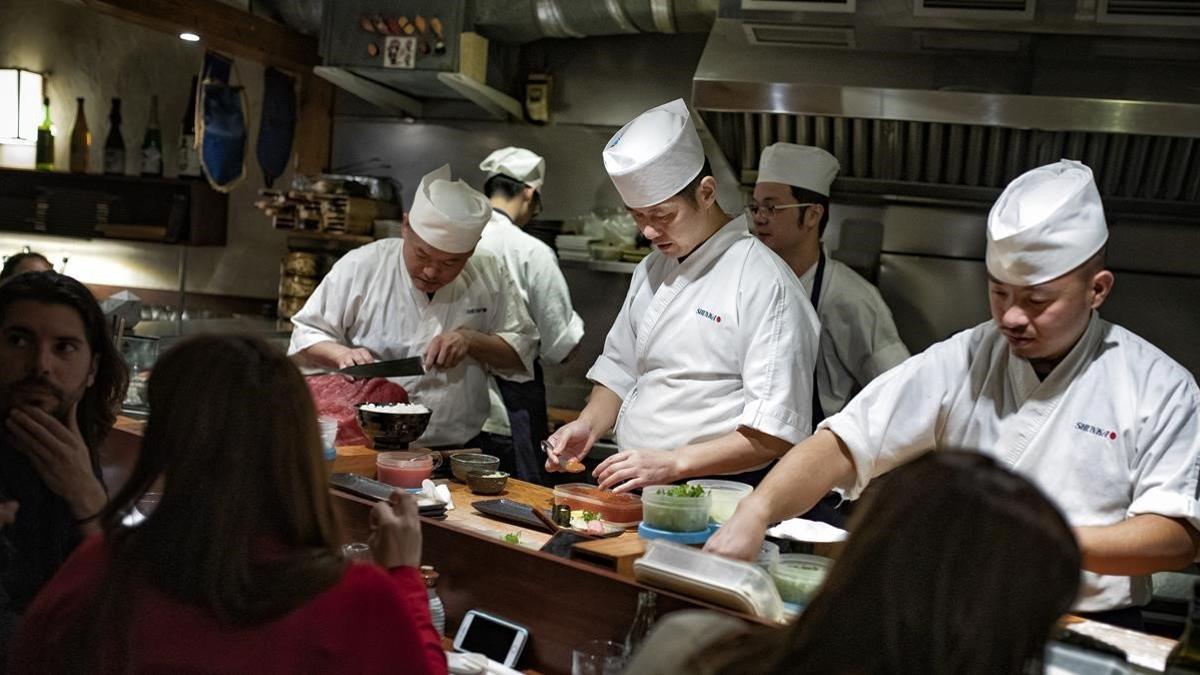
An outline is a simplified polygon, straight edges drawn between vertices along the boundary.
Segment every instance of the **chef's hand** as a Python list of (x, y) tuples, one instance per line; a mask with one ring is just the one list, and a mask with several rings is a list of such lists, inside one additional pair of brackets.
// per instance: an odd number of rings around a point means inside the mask
[(671, 451), (649, 450), (632, 450), (620, 452), (609, 457), (599, 464), (594, 473), (601, 489), (611, 489), (615, 492), (623, 492), (651, 485), (669, 484), (678, 478), (677, 454)]
[(12, 409), (6, 422), (6, 426), (18, 450), (25, 454), (48, 488), (67, 501), (77, 519), (92, 518), (107, 504), (107, 496), (102, 485), (93, 472), (90, 453), (76, 422), (77, 403), (68, 412), (66, 425), (40, 408), (28, 406), (17, 406)]
[(420, 565), (422, 541), (418, 508), (416, 498), (401, 490), (394, 490), (387, 502), (378, 502), (372, 508), (369, 519), (371, 533), (368, 540), (375, 561), (387, 569), (406, 566), (415, 567)]
[(732, 517), (722, 525), (704, 546), (704, 551), (730, 558), (751, 561), (756, 559), (763, 543), (768, 523), (753, 506), (752, 496), (740, 501)]
[(365, 348), (354, 348), (337, 345), (342, 350), (335, 355), (335, 367), (338, 369), (346, 368), (351, 366), (375, 363), (377, 359), (374, 354)]
[(424, 354), (423, 363), (426, 370), (437, 368), (446, 370), (453, 368), (463, 361), (468, 355), (470, 345), (467, 337), (461, 330), (452, 330), (434, 337), (427, 347)]
[(574, 473), (582, 471), (582, 460), (589, 452), (597, 437), (590, 425), (580, 418), (561, 427), (546, 440), (545, 447), (548, 456), (545, 465), (546, 470), (550, 472), (567, 471), (579, 467)]
[(14, 501), (0, 503), (0, 529), (15, 522), (16, 517), (16, 513), (19, 507), (18, 502)]

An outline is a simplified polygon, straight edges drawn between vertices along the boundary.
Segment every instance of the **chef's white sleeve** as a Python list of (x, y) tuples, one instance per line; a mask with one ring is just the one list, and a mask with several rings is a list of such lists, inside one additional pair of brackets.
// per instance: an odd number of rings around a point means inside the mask
[(292, 317), (293, 329), (288, 350), (290, 356), (321, 342), (336, 342), (344, 346), (351, 346), (346, 339), (356, 320), (365, 292), (365, 280), (369, 277), (376, 262), (373, 252), (361, 248), (347, 254), (333, 266), (300, 310)]
[(1141, 416), (1145, 423), (1137, 430), (1137, 454), (1132, 465), (1133, 499), (1128, 509), (1128, 515), (1155, 514), (1167, 517), (1184, 519), (1200, 531), (1200, 505), (1197, 501), (1200, 471), (1200, 398), (1195, 381), (1175, 363), (1157, 362), (1145, 377), (1147, 390), (1142, 399), (1147, 407)]
[(584, 334), (584, 323), (573, 307), (567, 282), (553, 252), (549, 248), (538, 247), (530, 252), (529, 260), (525, 261), (528, 271), (528, 301), (530, 314), (539, 331), (540, 339), (539, 354), (544, 361), (555, 364), (561, 363), (580, 342)]
[(907, 359), (911, 355), (900, 338), (890, 311), (881, 298), (876, 295), (857, 303), (844, 303), (836, 306), (834, 310), (841, 314), (840, 321), (828, 320), (833, 325), (842, 325), (849, 328), (847, 336), (834, 335), (835, 350), (844, 357), (842, 361), (861, 388), (883, 373)]
[(821, 422), (817, 428), (831, 430), (846, 444), (854, 461), (856, 474), (853, 485), (838, 486), (847, 499), (856, 499), (871, 480), (936, 447), (937, 433), (954, 387), (959, 386), (968, 375), (967, 353), (957, 338), (930, 346), (922, 353), (912, 357), (873, 380), (838, 413)]
[(741, 348), (744, 407), (738, 424), (795, 444), (809, 436), (812, 429), (812, 400), (813, 374), (819, 339), (819, 325), (813, 325), (817, 318), (798, 283), (790, 284), (777, 280), (755, 282), (744, 277), (739, 292), (739, 322), (743, 332)]
[(526, 382), (532, 380), (539, 336), (537, 329), (526, 308), (520, 293), (507, 268), (499, 259), (493, 259), (493, 276), (496, 280), (496, 303), (497, 311), (492, 323), (492, 334), (504, 340), (517, 354), (524, 368), (518, 372), (506, 372), (492, 371), (497, 377), (514, 382)]
[(637, 293), (646, 280), (645, 260), (635, 270), (626, 298), (606, 338), (603, 351), (586, 375), (588, 379), (611, 390), (624, 400), (633, 388), (637, 379), (636, 362), (636, 346), (635, 317), (631, 308)]

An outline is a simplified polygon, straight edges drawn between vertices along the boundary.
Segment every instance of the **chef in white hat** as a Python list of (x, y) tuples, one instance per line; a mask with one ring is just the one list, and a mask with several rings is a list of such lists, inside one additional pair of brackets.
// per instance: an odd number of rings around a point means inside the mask
[[(594, 472), (602, 487), (625, 489), (695, 477), (760, 469), (811, 432), (812, 377), (819, 329), (817, 317), (797, 279), (782, 260), (749, 233), (744, 217), (730, 219), (716, 202), (717, 188), (690, 115), (682, 100), (676, 100), (641, 114), (614, 135), (603, 152), (605, 167), (639, 229), (656, 249), (636, 267), (624, 304), (607, 337), (604, 350), (587, 375), (595, 385), (580, 418), (553, 434), (548, 469), (584, 457), (597, 439), (614, 427), (619, 453), (602, 461)], [(739, 480), (758, 480), (752, 474)]]
[(425, 446), (464, 446), (478, 436), (489, 411), (487, 383), (493, 372), (517, 379), (528, 379), (536, 350), (537, 332), (504, 265), (491, 255), (474, 251), (492, 211), (486, 198), (461, 180), (452, 181), (448, 165), (424, 176), (406, 216), (403, 239), (382, 239), (349, 252), (335, 264), (296, 316), (289, 351), (303, 364), (331, 368), (416, 356), (423, 356), (426, 372), (421, 376), (392, 378), (408, 392), (412, 401), (428, 407), (433, 413), (427, 431), (417, 442)]
[(559, 365), (573, 354), (584, 334), (584, 323), (573, 307), (569, 289), (553, 249), (523, 229), (541, 211), (541, 189), (545, 176), (545, 159), (530, 150), (517, 147), (505, 147), (490, 154), (479, 166), (488, 175), (483, 190), (491, 203), (492, 217), (484, 229), (478, 250), (488, 252), (504, 262), (539, 333), (538, 355), (532, 380), (523, 383), (495, 377), (490, 382), (491, 413), (483, 428), (493, 450), (503, 456), (511, 456), (515, 475), (522, 480), (538, 483), (547, 483), (540, 446), (548, 434), (547, 404), (542, 361)]
[(767, 524), (803, 511), (834, 486), (855, 499), (872, 479), (926, 451), (954, 447), (979, 449), (1030, 478), (1054, 499), (1074, 528), (1084, 557), (1084, 584), (1076, 609), (1111, 622), (1136, 625), (1141, 616), (1136, 607), (1150, 600), (1149, 573), (1182, 568), (1195, 558), (1200, 512), (1197, 495), (1200, 454), (1200, 392), (1191, 373), (1140, 337), (1100, 318), (1097, 312), (1112, 290), (1115, 276), (1105, 268), (1106, 222), (1091, 170), (1081, 163), (1065, 160), (1029, 171), (1011, 182), (992, 209), (988, 220), (986, 257), (992, 320), (938, 343), (875, 379), (838, 414), (825, 420), (813, 437), (793, 448), (707, 545), (714, 552), (746, 558), (756, 554)]
[(821, 238), (829, 219), (830, 187), (840, 168), (836, 158), (821, 148), (787, 143), (777, 143), (767, 146), (761, 154), (757, 182), (746, 212), (755, 235), (787, 262), (800, 279), (819, 316), (822, 328), (815, 378), (814, 418), (817, 422), (838, 411), (871, 380), (910, 356), (899, 336), (892, 315), (877, 289), (846, 265), (829, 257), (822, 247)]

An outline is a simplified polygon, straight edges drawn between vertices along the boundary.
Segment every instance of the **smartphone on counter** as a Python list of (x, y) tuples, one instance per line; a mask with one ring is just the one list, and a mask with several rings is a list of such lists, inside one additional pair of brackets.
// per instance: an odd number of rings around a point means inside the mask
[(456, 634), (453, 644), (454, 650), (483, 654), (492, 660), (511, 668), (515, 666), (529, 638), (529, 630), (521, 625), (495, 615), (478, 610), (470, 610), (465, 615)]

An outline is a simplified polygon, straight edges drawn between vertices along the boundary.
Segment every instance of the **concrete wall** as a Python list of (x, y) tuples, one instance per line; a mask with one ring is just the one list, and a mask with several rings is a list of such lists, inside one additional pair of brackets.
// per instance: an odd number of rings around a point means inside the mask
[[(176, 149), (191, 76), (199, 71), (204, 51), (203, 43), (185, 43), (175, 36), (135, 26), (72, 4), (47, 0), (3, 0), (0, 4), (0, 64), (49, 73), (47, 88), (56, 135), (56, 168), (67, 169), (69, 137), (75, 118), (75, 97), (84, 97), (88, 122), (93, 135), (92, 168), (98, 171), (102, 164), (102, 149), (108, 130), (107, 117), (112, 96), (122, 98), (123, 134), (128, 150), (128, 171), (135, 173), (151, 95), (158, 94), (167, 175), (175, 175)], [(285, 235), (271, 229), (269, 220), (252, 206), (263, 180), (253, 153), (261, 110), (262, 66), (238, 59), (236, 68), (247, 93), (250, 134), (247, 177), (229, 195), (228, 242), (224, 247), (191, 248), (189, 252), (188, 291), (249, 297), (274, 298), (278, 283), (278, 260), (285, 250)], [(0, 232), (0, 255), (8, 255), (27, 245), (56, 260), (69, 256), (67, 272), (89, 283), (164, 289), (177, 288), (178, 248), (173, 246), (56, 238)], [(287, 184), (292, 177), (288, 173), (276, 183)]]

